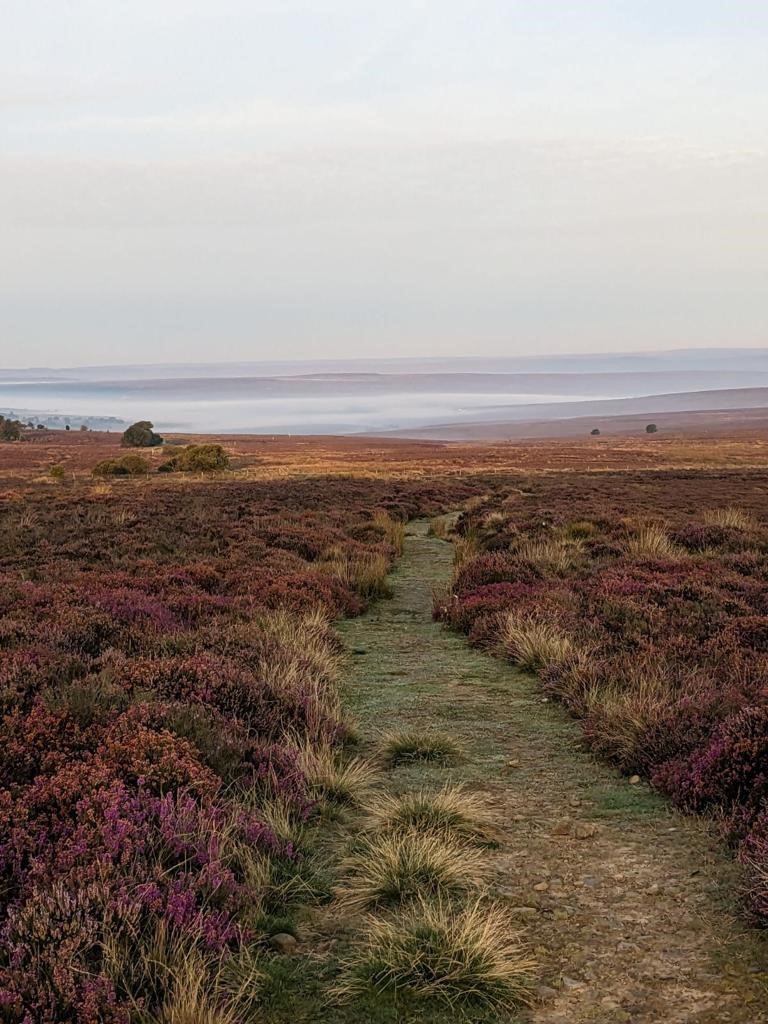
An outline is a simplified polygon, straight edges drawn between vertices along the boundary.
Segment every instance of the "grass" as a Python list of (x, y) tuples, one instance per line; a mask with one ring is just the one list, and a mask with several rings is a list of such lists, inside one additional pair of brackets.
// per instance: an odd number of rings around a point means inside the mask
[(369, 990), (400, 997), (404, 995), (423, 1001), (438, 1000), (451, 1015), (480, 1007), (503, 1012), (529, 1002), (531, 983), (536, 964), (519, 939), (503, 908), (478, 900), (459, 909), (440, 901), (421, 901), (389, 920), (371, 920), (364, 940), (344, 961), (342, 980), (336, 991), (344, 998)]
[(504, 620), (499, 633), (499, 643), (504, 653), (522, 669), (536, 672), (550, 665), (563, 662), (573, 653), (572, 641), (553, 624), (533, 618), (521, 618), (511, 612)]
[(436, 834), (449, 840), (487, 845), (496, 842), (498, 834), (482, 801), (463, 786), (450, 784), (437, 791), (429, 791), (424, 788), (398, 796), (379, 794), (368, 806), (368, 827), (383, 833), (402, 833), (411, 831)]
[(419, 834), (413, 831), (402, 834), (395, 833), (363, 838), (359, 848), (343, 865), (346, 876), (335, 893), (340, 905), (352, 911), (395, 906), (407, 901), (428, 896), (461, 896), (466, 894), (483, 878), (483, 862), (478, 852), (429, 832)]
[(673, 542), (663, 527), (657, 524), (648, 524), (637, 529), (635, 533), (627, 539), (625, 546), (627, 553), (638, 558), (647, 558), (651, 559), (675, 557), (681, 554), (680, 548)]
[(390, 733), (383, 737), (381, 743), (382, 758), (389, 767), (416, 762), (428, 762), (444, 765), (457, 761), (462, 755), (462, 749), (455, 739), (446, 733), (436, 732), (403, 731)]
[(298, 745), (300, 766), (304, 772), (311, 788), (316, 795), (332, 803), (354, 805), (360, 804), (368, 792), (375, 776), (375, 768), (369, 762), (357, 757), (345, 760), (338, 750), (330, 745), (305, 742)]
[(754, 517), (735, 506), (728, 506), (723, 508), (705, 511), (703, 519), (706, 524), (735, 529), (747, 532), (754, 529), (759, 525)]

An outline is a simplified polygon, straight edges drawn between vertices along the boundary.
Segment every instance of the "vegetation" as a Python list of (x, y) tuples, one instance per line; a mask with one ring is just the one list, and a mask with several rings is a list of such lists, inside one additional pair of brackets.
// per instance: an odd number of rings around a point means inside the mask
[(655, 423), (649, 423), (645, 429), (646, 433), (651, 434), (655, 433), (659, 430)]
[(167, 461), (160, 465), (159, 472), (208, 472), (228, 469), (229, 463), (229, 458), (221, 444), (210, 443), (189, 445), (172, 455)]
[(122, 435), (121, 441), (122, 447), (155, 447), (163, 444), (163, 438), (158, 434), (154, 432), (152, 423), (148, 421), (138, 421), (128, 427)]
[[(685, 810), (713, 813), (750, 875), (748, 906), (753, 917), (768, 923), (768, 791), (764, 769), (768, 759), (768, 603), (768, 529), (760, 479), (684, 474), (652, 474), (595, 478), (570, 476), (567, 483), (540, 478), (533, 495), (522, 500), (503, 488), (458, 522), (459, 533), (468, 534), (480, 553), (457, 566), (451, 594), (437, 596), (434, 615), (469, 636), (473, 642), (502, 652), (523, 668), (539, 673), (543, 687), (581, 720), (589, 746), (630, 775), (640, 775)], [(738, 486), (763, 515), (731, 505), (712, 506), (718, 491), (731, 497)], [(643, 508), (653, 509), (653, 520), (643, 522)]]
[[(368, 799), (375, 774), (367, 761), (347, 755), (345, 745), (352, 732), (337, 686), (342, 653), (332, 619), (362, 611), (401, 544), (403, 519), (415, 513), (432, 513), (466, 492), (465, 485), (400, 481), (302, 480), (253, 484), (195, 481), (180, 502), (177, 488), (155, 477), (151, 487), (135, 490), (72, 487), (55, 495), (38, 491), (3, 507), (1, 539), (0, 673), (0, 1019), (123, 1023), (132, 1020), (238, 1020), (255, 1014), (269, 960), (264, 951), (275, 921), (289, 923), (304, 905), (330, 898), (329, 879), (318, 861), (331, 809), (355, 808)], [(137, 453), (115, 460), (127, 471), (148, 465)]]
[(455, 739), (446, 733), (436, 732), (427, 732), (421, 733), (406, 731), (386, 735), (382, 741), (382, 754), (386, 763), (393, 767), (403, 763), (418, 762), (431, 762), (447, 764), (461, 756), (461, 750)]
[(20, 439), (22, 433), (23, 425), (20, 421), (0, 415), (0, 441), (16, 441)]
[(102, 460), (93, 467), (92, 473), (93, 477), (106, 477), (137, 476), (146, 475), (150, 470), (150, 466), (146, 459), (136, 454), (129, 454), (117, 459)]

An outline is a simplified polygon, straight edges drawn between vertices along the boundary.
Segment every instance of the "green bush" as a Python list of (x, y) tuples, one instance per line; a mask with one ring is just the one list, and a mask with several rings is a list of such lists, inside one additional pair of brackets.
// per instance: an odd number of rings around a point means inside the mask
[(229, 458), (221, 444), (209, 444), (189, 445), (174, 455), (158, 469), (163, 472), (207, 472), (227, 469), (229, 465)]
[(138, 455), (126, 455), (119, 459), (106, 459), (96, 464), (92, 471), (92, 475), (98, 477), (125, 476), (138, 476), (147, 474), (150, 468), (149, 463), (142, 457)]
[(132, 425), (123, 433), (121, 443), (123, 447), (152, 447), (161, 445), (164, 439), (158, 434), (154, 433), (152, 423), (148, 421), (138, 421)]
[(656, 433), (658, 429), (657, 424), (651, 423), (646, 426), (645, 431), (649, 434)]
[(59, 480), (63, 479), (65, 475), (65, 470), (63, 465), (56, 464), (51, 466), (48, 472), (50, 477), (54, 479)]

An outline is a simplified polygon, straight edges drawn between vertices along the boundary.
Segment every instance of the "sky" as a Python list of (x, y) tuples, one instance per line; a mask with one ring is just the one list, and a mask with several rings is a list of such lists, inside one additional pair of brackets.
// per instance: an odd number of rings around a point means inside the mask
[(0, 367), (107, 363), (408, 356), (511, 355), (764, 345), (768, 340), (768, 3), (755, 0), (214, 0), (0, 0)]

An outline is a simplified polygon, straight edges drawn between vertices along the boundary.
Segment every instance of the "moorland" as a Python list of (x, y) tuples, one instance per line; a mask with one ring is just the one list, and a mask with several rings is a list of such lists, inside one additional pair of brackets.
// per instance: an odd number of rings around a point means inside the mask
[[(0, 446), (0, 703), (0, 1020), (7, 1022), (197, 1022), (354, 1020), (719, 1021), (767, 1021), (768, 818), (768, 434), (747, 432), (605, 437), (481, 444), (360, 438), (264, 437), (173, 438), (141, 453), (143, 470), (124, 479), (93, 475), (96, 465), (125, 457), (117, 434), (41, 430)], [(230, 464), (218, 472), (157, 472), (182, 442), (221, 443)]]

